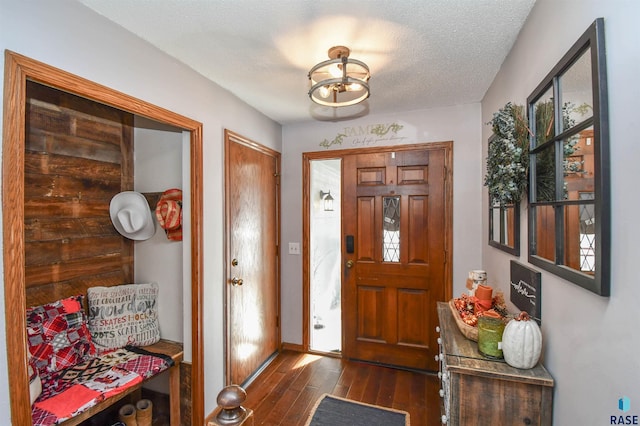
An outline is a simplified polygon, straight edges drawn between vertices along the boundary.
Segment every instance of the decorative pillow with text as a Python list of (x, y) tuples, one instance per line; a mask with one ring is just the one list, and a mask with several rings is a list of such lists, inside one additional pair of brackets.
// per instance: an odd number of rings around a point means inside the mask
[(127, 345), (136, 346), (146, 346), (157, 342), (160, 338), (157, 305), (159, 288), (157, 283), (146, 283), (142, 284), (128, 284), (109, 287), (91, 287), (87, 289), (88, 309), (88, 325), (94, 344), (101, 350), (121, 348)]

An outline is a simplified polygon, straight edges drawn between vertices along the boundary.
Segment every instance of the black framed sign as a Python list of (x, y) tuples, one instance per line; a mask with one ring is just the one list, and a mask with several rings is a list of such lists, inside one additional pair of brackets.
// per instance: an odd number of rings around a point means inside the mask
[(540, 324), (541, 322), (541, 311), (540, 307), (541, 295), (541, 273), (512, 260), (510, 266), (510, 301), (521, 310), (526, 312)]

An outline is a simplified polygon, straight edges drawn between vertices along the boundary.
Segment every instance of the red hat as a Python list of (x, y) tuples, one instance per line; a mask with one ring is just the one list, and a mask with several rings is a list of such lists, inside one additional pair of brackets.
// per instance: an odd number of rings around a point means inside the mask
[(182, 190), (173, 188), (164, 192), (161, 197), (156, 206), (155, 214), (159, 224), (166, 231), (167, 239), (174, 241), (182, 241)]

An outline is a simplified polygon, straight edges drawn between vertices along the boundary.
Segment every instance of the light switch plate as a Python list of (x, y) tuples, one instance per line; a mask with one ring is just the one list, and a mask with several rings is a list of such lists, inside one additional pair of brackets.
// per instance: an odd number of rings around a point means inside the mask
[(289, 254), (292, 255), (299, 255), (300, 253), (300, 243), (294, 242), (289, 242)]

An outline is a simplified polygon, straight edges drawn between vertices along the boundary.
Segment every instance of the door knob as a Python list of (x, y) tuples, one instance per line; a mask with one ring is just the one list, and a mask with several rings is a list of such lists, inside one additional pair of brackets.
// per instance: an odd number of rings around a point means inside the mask
[(347, 260), (346, 265), (347, 268), (351, 268), (355, 265), (354, 264), (353, 260)]
[(241, 286), (243, 284), (243, 280), (242, 279), (237, 277), (233, 277), (231, 280), (232, 285), (237, 286)]

